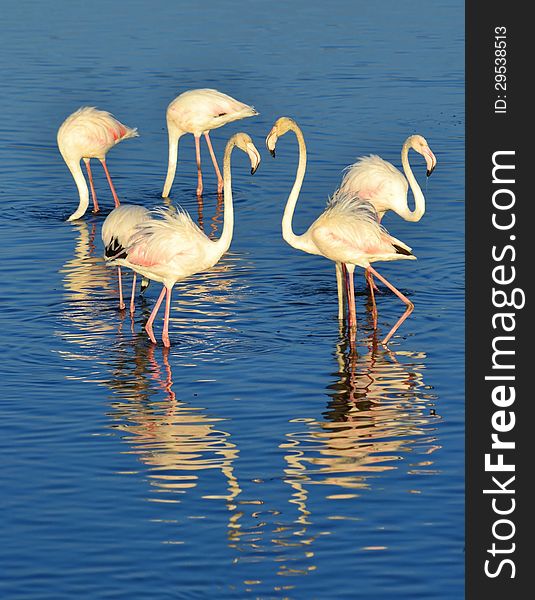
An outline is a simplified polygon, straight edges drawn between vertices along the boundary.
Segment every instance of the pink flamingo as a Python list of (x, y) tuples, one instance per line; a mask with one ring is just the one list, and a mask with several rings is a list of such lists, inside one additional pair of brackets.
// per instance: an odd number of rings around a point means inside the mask
[[(394, 211), (406, 221), (417, 222), (423, 217), (426, 208), (424, 195), (411, 169), (408, 156), (411, 148), (425, 158), (427, 170), (427, 178), (431, 175), (437, 165), (437, 160), (428, 143), (423, 136), (416, 134), (408, 137), (403, 144), (401, 152), (403, 174), (392, 164), (376, 155), (372, 155), (360, 157), (355, 163), (347, 168), (340, 187), (341, 191), (357, 194), (361, 199), (369, 201), (375, 208), (380, 222), (388, 210)], [(365, 275), (372, 294), (372, 301), (375, 312), (375, 301), (373, 295), (373, 288), (377, 289), (373, 282), (373, 277), (367, 269)], [(408, 196), (409, 184), (413, 193), (415, 204), (414, 210), (410, 210), (408, 203)]]
[[(136, 230), (137, 226), (146, 221), (150, 218), (149, 210), (141, 206), (124, 204), (112, 210), (105, 220), (102, 227), (101, 236), (105, 249), (105, 260), (109, 262), (119, 258), (126, 258), (126, 253), (125, 248), (127, 247), (133, 234)], [(121, 267), (118, 265), (119, 303), (119, 307), (122, 311), (125, 307), (123, 297), (121, 271)], [(134, 270), (130, 303), (130, 313), (134, 315), (135, 309), (134, 300), (137, 274)], [(144, 277), (141, 286), (141, 294), (148, 286), (150, 282)]]
[(209, 135), (210, 130), (220, 127), (228, 123), (244, 118), (258, 115), (257, 111), (252, 107), (214, 89), (194, 89), (182, 93), (169, 104), (166, 115), (169, 141), (169, 157), (167, 174), (162, 194), (163, 199), (168, 197), (174, 180), (177, 163), (179, 138), (185, 134), (192, 133), (195, 139), (196, 157), (198, 176), (197, 195), (201, 196), (203, 190), (200, 149), (200, 137), (204, 134), (218, 180), (218, 194), (222, 193), (223, 181)]
[(170, 346), (168, 330), (172, 289), (176, 282), (196, 273), (209, 269), (217, 263), (230, 246), (232, 240), (234, 219), (231, 183), (230, 156), (235, 146), (248, 154), (251, 162), (251, 174), (255, 172), (260, 162), (260, 156), (250, 137), (244, 133), (236, 133), (227, 143), (224, 156), (224, 224), (221, 236), (217, 241), (211, 240), (193, 221), (186, 211), (174, 211), (163, 208), (155, 209), (152, 213), (154, 217), (138, 225), (134, 234), (125, 251), (126, 256), (110, 261), (110, 264), (123, 265), (128, 267), (147, 278), (163, 283), (163, 288), (145, 327), (152, 342), (156, 343), (152, 326), (164, 297), (166, 301), (162, 340), (166, 348)]
[(306, 170), (306, 146), (302, 132), (295, 121), (287, 117), (281, 117), (275, 123), (267, 137), (266, 144), (273, 156), (278, 138), (291, 130), (295, 133), (299, 146), (299, 160), (296, 178), (287, 202), (282, 221), (282, 232), (284, 240), (290, 245), (305, 252), (323, 256), (335, 262), (337, 271), (339, 310), (339, 318), (343, 316), (343, 302), (341, 265), (345, 265), (348, 273), (348, 293), (349, 326), (354, 334), (357, 324), (356, 317), (353, 273), (356, 266), (368, 269), (398, 296), (407, 307), (404, 313), (381, 343), (386, 345), (398, 328), (414, 309), (414, 304), (373, 268), (370, 264), (377, 261), (412, 260), (416, 258), (407, 245), (392, 236), (380, 225), (376, 210), (370, 202), (363, 200), (353, 193), (337, 190), (329, 202), (326, 209), (312, 224), (304, 234), (296, 235), (292, 228), (292, 219)]
[(117, 207), (120, 203), (107, 168), (105, 158), (108, 151), (118, 143), (126, 139), (138, 136), (137, 129), (132, 129), (121, 123), (108, 112), (99, 110), (93, 107), (82, 107), (69, 116), (62, 124), (58, 130), (57, 141), (59, 149), (76, 183), (79, 194), (79, 205), (77, 209), (67, 220), (71, 221), (80, 218), (85, 214), (89, 203), (89, 196), (88, 187), (80, 165), (80, 159), (84, 160), (89, 179), (95, 213), (99, 211), (90, 165), (90, 159), (95, 158), (99, 159), (103, 167)]

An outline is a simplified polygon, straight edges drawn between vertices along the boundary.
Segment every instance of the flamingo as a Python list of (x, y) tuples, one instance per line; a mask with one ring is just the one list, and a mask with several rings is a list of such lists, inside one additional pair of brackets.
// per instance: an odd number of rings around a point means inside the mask
[(95, 213), (99, 211), (98, 203), (94, 187), (90, 163), (90, 158), (98, 158), (103, 166), (117, 208), (120, 203), (107, 168), (105, 158), (108, 151), (118, 143), (126, 139), (138, 136), (137, 129), (128, 127), (117, 120), (109, 112), (100, 110), (94, 107), (82, 107), (66, 118), (58, 130), (57, 141), (60, 152), (68, 167), (76, 183), (79, 194), (79, 207), (67, 220), (71, 221), (80, 218), (85, 214), (89, 203), (89, 196), (88, 187), (81, 169), (80, 160), (84, 160), (89, 179)]
[[(125, 250), (137, 226), (150, 218), (149, 210), (142, 206), (124, 204), (112, 210), (105, 220), (102, 227), (101, 236), (105, 249), (105, 260), (109, 262), (117, 258), (122, 258), (126, 257)], [(118, 265), (119, 299), (119, 307), (122, 311), (125, 307), (123, 299), (121, 272), (121, 267)], [(132, 315), (135, 311), (134, 300), (137, 275), (135, 271), (133, 275), (130, 309)], [(150, 282), (144, 277), (141, 286), (141, 292), (142, 294)]]
[[(376, 155), (372, 155), (360, 157), (354, 164), (347, 167), (340, 186), (340, 190), (355, 193), (364, 200), (368, 200), (377, 210), (379, 223), (388, 210), (394, 211), (406, 221), (417, 222), (421, 219), (425, 212), (425, 197), (411, 169), (408, 156), (410, 148), (419, 153), (425, 158), (428, 178), (432, 174), (437, 164), (437, 160), (427, 141), (423, 136), (417, 134), (408, 136), (402, 147), (401, 158), (404, 173), (400, 172), (395, 166)], [(365, 275), (372, 292), (372, 300), (375, 311), (375, 301), (373, 297), (373, 288), (377, 289), (373, 282), (373, 277), (367, 269)], [(414, 210), (410, 210), (408, 203), (408, 194), (409, 184), (413, 193), (415, 204)]]
[(166, 116), (169, 141), (169, 157), (167, 174), (162, 194), (163, 199), (168, 197), (174, 180), (177, 163), (179, 138), (185, 134), (193, 133), (195, 141), (198, 176), (197, 195), (201, 196), (203, 190), (200, 149), (200, 137), (204, 134), (218, 180), (218, 196), (223, 190), (223, 181), (209, 135), (210, 130), (218, 128), (226, 124), (243, 118), (255, 116), (259, 114), (254, 108), (214, 89), (190, 89), (181, 94), (168, 105)]
[[(416, 134), (408, 137), (402, 146), (401, 157), (404, 175), (395, 166), (376, 155), (365, 156), (361, 157), (352, 165), (347, 168), (340, 187), (342, 191), (357, 193), (362, 200), (367, 200), (376, 208), (380, 222), (387, 210), (392, 210), (405, 220), (413, 222), (419, 221), (425, 213), (425, 197), (411, 169), (408, 157), (411, 148), (426, 158), (427, 178), (431, 175), (437, 164), (436, 158), (424, 137)], [(416, 207), (411, 211), (408, 205), (408, 194), (409, 184), (413, 193)]]
[(172, 289), (176, 282), (196, 273), (209, 269), (217, 263), (230, 246), (232, 238), (234, 218), (232, 197), (230, 160), (232, 151), (235, 146), (248, 154), (251, 162), (251, 175), (255, 172), (260, 162), (260, 156), (250, 137), (244, 133), (236, 133), (227, 143), (224, 155), (224, 224), (221, 236), (217, 241), (211, 240), (193, 221), (187, 212), (181, 210), (175, 211), (163, 207), (152, 210), (152, 218), (139, 224), (125, 251), (125, 255), (109, 262), (113, 264), (127, 266), (146, 278), (163, 283), (162, 291), (146, 324), (145, 328), (152, 342), (156, 343), (152, 326), (165, 295), (166, 301), (162, 340), (166, 348), (170, 346), (169, 333), (169, 319)]
[[(416, 258), (407, 245), (392, 236), (380, 225), (376, 209), (371, 203), (350, 192), (337, 190), (329, 201), (326, 209), (312, 224), (304, 234), (296, 235), (292, 228), (292, 219), (306, 170), (306, 147), (302, 131), (293, 119), (281, 116), (275, 123), (266, 139), (267, 148), (274, 157), (277, 139), (289, 131), (295, 132), (299, 147), (299, 162), (295, 181), (287, 201), (282, 220), (282, 238), (291, 246), (308, 253), (323, 256), (335, 262), (338, 282), (339, 318), (343, 315), (342, 278), (341, 265), (345, 265), (348, 273), (348, 290), (349, 326), (353, 333), (357, 329), (353, 275), (356, 266), (368, 269), (374, 274), (403, 301), (407, 308), (403, 314), (382, 342), (385, 346), (398, 328), (414, 309), (414, 304), (373, 268), (370, 264), (377, 261), (412, 260)], [(376, 315), (374, 315), (374, 326), (376, 326)]]

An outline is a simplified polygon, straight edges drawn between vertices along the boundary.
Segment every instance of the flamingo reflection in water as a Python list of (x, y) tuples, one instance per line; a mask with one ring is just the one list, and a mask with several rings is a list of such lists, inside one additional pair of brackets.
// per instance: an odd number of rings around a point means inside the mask
[[(429, 391), (424, 379), (426, 354), (422, 352), (406, 352), (394, 354), (388, 351), (378, 351), (376, 339), (368, 355), (357, 356), (342, 331), (335, 353), (338, 369), (335, 375), (336, 381), (329, 386), (329, 400), (323, 419), (301, 415), (292, 420), (296, 428), (280, 446), (285, 452), (285, 481), (293, 490), (291, 503), (296, 505), (299, 514), (297, 520), (307, 527), (313, 522), (309, 504), (309, 497), (317, 486), (325, 486), (326, 498), (333, 500), (344, 500), (372, 491), (374, 483), (382, 480), (389, 471), (407, 467), (409, 474), (424, 472), (431, 474), (436, 473), (431, 455), (441, 447), (436, 443), (435, 431), (438, 418), (433, 407), (436, 399)], [(340, 516), (340, 503), (335, 501), (336, 518), (353, 519), (352, 515)], [(403, 461), (412, 456), (410, 467)]]
[(83, 220), (79, 220), (72, 223), (72, 227), (78, 233), (72, 258), (66, 261), (59, 272), (63, 277), (66, 304), (63, 313), (63, 321), (70, 326), (76, 325), (78, 329), (86, 333), (91, 331), (91, 335), (78, 335), (74, 332), (67, 333), (68, 337), (76, 339), (81, 345), (87, 346), (93, 344), (98, 339), (101, 334), (112, 331), (115, 326), (107, 321), (102, 314), (102, 303), (107, 301), (114, 287), (112, 271), (106, 267), (97, 247), (95, 239), (97, 231), (97, 223), (89, 223)]
[(181, 496), (197, 487), (204, 471), (217, 470), (224, 476), (226, 490), (202, 496), (206, 499), (221, 500), (232, 510), (234, 498), (241, 492), (234, 471), (234, 465), (239, 453), (229, 434), (220, 427), (221, 418), (209, 416), (203, 408), (179, 399), (173, 389), (172, 370), (167, 347), (161, 350), (161, 357), (156, 356), (158, 351), (154, 345), (147, 346), (139, 342), (122, 349), (124, 355), (119, 360), (115, 360), (115, 371), (109, 381), (110, 387), (114, 392), (112, 404), (113, 411), (110, 415), (114, 422), (113, 428), (123, 434), (122, 440), (130, 447), (128, 454), (135, 454), (146, 469), (146, 476), (155, 495), (150, 500), (157, 502), (181, 502)]

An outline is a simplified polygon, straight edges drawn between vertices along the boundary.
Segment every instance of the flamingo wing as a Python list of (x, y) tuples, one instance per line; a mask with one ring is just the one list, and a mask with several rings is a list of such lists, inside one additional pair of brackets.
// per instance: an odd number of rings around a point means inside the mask
[(411, 255), (410, 248), (402, 242), (391, 236), (383, 226), (379, 223), (376, 209), (369, 201), (361, 199), (358, 195), (338, 189), (330, 200), (325, 211), (313, 224), (310, 229), (311, 235), (314, 242), (324, 255), (333, 260), (345, 261), (350, 262), (350, 257), (368, 257), (384, 255), (401, 254)]
[(138, 225), (126, 250), (129, 262), (141, 266), (149, 267), (171, 263), (178, 256), (193, 256), (198, 252), (199, 244), (212, 243), (193, 221), (187, 212), (181, 210), (174, 213), (165, 209), (157, 209), (151, 212), (154, 217)]

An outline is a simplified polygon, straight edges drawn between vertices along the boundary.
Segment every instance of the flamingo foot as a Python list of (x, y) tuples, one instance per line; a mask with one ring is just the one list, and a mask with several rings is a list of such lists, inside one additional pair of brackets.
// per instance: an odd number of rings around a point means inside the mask
[(150, 339), (153, 344), (157, 344), (157, 342), (152, 329), (152, 326), (148, 326), (148, 323), (145, 327), (145, 329)]

